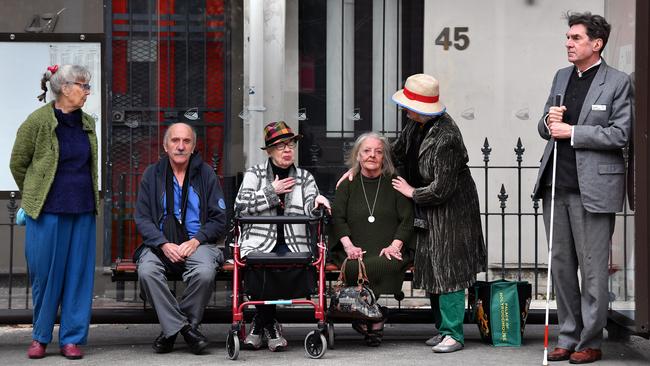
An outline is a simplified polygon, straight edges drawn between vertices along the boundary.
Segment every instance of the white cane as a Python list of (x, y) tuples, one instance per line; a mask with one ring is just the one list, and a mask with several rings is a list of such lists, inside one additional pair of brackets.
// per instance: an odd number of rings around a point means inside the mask
[[(553, 149), (552, 177), (551, 188), (551, 203), (549, 237), (548, 260), (546, 294), (545, 323), (544, 340), (544, 350), (543, 365), (548, 366), (548, 342), (549, 334), (548, 330), (549, 326), (550, 297), (551, 281), (552, 249), (553, 245), (554, 211), (555, 192), (556, 184), (557, 151), (557, 142), (555, 139)], [(562, 95), (558, 93), (555, 97), (555, 106), (558, 107), (562, 105)]]

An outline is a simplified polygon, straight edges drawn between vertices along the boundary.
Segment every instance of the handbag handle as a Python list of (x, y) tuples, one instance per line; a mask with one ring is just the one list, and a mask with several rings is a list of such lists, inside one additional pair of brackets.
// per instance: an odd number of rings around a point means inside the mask
[(358, 261), (359, 268), (358, 271), (358, 276), (357, 283), (360, 285), (368, 284), (369, 282), (366, 270), (365, 264), (361, 258), (359, 258)]
[[(362, 259), (358, 258), (357, 260), (358, 264), (358, 271), (357, 284), (361, 285), (369, 283), (368, 279), (365, 265)], [(339, 276), (336, 283), (343, 285), (346, 283), (345, 275), (345, 271), (347, 263), (348, 258), (345, 258), (341, 266)]]
[(347, 258), (345, 258), (341, 265), (339, 275), (337, 281), (337, 285), (341, 285), (345, 283), (345, 271), (347, 262)]

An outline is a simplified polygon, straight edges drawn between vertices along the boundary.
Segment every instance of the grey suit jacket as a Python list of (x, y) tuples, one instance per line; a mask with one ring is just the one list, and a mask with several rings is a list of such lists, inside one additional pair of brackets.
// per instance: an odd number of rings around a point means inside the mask
[[(595, 213), (607, 213), (618, 212), (622, 210), (624, 199), (624, 177), (625, 169), (622, 151), (630, 138), (633, 117), (631, 83), (628, 75), (609, 66), (603, 60), (586, 96), (576, 124), (574, 128), (573, 145), (576, 155), (576, 164), (579, 187), (583, 206), (587, 211)], [(551, 156), (554, 144), (543, 118), (538, 123), (538, 132), (542, 138), (549, 140), (545, 148), (533, 193), (535, 198), (541, 198), (542, 193), (541, 180), (545, 168), (552, 169), (552, 161)], [(565, 94), (571, 72), (575, 72), (575, 67), (571, 66), (560, 70), (555, 75), (549, 96), (544, 109), (545, 116), (552, 105), (556, 94)]]

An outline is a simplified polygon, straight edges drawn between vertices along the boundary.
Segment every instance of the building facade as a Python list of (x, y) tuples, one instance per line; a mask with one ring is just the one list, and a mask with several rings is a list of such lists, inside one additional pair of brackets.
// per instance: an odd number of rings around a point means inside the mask
[[(18, 124), (34, 107), (40, 73), (51, 63), (85, 63), (97, 71), (93, 78), (93, 107), (101, 131), (102, 203), (98, 228), (97, 273), (104, 273), (116, 260), (129, 259), (139, 240), (132, 218), (139, 179), (145, 168), (162, 154), (161, 138), (167, 125), (180, 120), (192, 124), (198, 132), (198, 150), (223, 178), (226, 195), (234, 195), (238, 173), (264, 160), (262, 126), (271, 121), (284, 120), (306, 137), (299, 143), (299, 165), (313, 173), (323, 194), (332, 196), (354, 138), (367, 130), (377, 131), (392, 139), (400, 133), (404, 114), (389, 100), (408, 75), (426, 71), (441, 81), (441, 99), (462, 130), (481, 199), (483, 223), (488, 246), (488, 272), (479, 276), (530, 280), (543, 293), (546, 273), (546, 243), (539, 204), (529, 198), (544, 144), (535, 131), (555, 70), (567, 65), (564, 46), (567, 11), (591, 11), (605, 16), (614, 27), (604, 57), (608, 63), (633, 76), (636, 88), (635, 148), (628, 153), (636, 178), (635, 195), (618, 217), (610, 264), (613, 317), (647, 334), (649, 311), (647, 155), (648, 145), (644, 135), (648, 122), (648, 4), (642, 1), (576, 0), (561, 2), (546, 0), (495, 1), (309, 0), (94, 0), (90, 1), (38, 0), (22, 1), (0, 0), (6, 12), (0, 18), (0, 49), (16, 54), (14, 64), (4, 63), (21, 91), (9, 90), (1, 100), (19, 106), (12, 116), (13, 129), (2, 136), (9, 149)], [(1, 215), (0, 237), (12, 240), (11, 253), (0, 259), (2, 278), (19, 278), (25, 274), (21, 229), (12, 227), (11, 210)], [(100, 297), (113, 298), (113, 284), (99, 275), (95, 293)], [(3, 199), (8, 200), (14, 188), (8, 169), (0, 180)], [(14, 290), (4, 301), (16, 303)]]

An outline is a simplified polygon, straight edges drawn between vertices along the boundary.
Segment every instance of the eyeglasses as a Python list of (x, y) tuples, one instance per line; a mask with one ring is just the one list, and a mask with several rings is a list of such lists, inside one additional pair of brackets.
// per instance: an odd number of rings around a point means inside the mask
[(279, 143), (275, 145), (274, 144), (275, 149), (280, 150), (285, 150), (286, 146), (287, 147), (292, 150), (296, 148), (297, 145), (295, 141), (292, 141), (288, 143)]
[(79, 86), (85, 91), (90, 91), (91, 89), (91, 85), (87, 83), (73, 82), (68, 82), (68, 84), (75, 84)]

